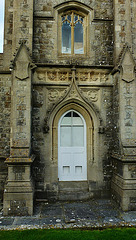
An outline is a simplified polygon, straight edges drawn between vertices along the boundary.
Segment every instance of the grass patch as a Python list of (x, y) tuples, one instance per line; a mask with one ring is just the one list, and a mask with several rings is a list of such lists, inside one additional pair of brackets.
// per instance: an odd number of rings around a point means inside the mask
[(0, 233), (0, 240), (136, 240), (136, 229), (134, 228), (125, 228), (121, 229), (116, 229), (96, 230), (93, 231), (89, 230), (41, 230), (42, 229), (35, 230), (20, 230), (5, 231), (1, 230)]

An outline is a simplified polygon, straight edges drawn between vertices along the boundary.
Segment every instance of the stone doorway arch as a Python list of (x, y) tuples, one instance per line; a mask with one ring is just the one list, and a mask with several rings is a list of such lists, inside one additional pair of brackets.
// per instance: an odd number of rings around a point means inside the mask
[(88, 180), (89, 178), (90, 171), (89, 170), (89, 165), (92, 161), (93, 163), (94, 155), (94, 126), (92, 117), (86, 109), (82, 106), (76, 103), (70, 103), (60, 108), (62, 109), (59, 109), (54, 118), (52, 128), (52, 158), (56, 167), (56, 176), (58, 179), (58, 157), (59, 153), (58, 151), (59, 147), (58, 138), (59, 140), (59, 135), (60, 133), (58, 132), (59, 128), (59, 124), (63, 116), (67, 113), (73, 111), (78, 113), (84, 120), (86, 135), (86, 160), (87, 172), (85, 179)]

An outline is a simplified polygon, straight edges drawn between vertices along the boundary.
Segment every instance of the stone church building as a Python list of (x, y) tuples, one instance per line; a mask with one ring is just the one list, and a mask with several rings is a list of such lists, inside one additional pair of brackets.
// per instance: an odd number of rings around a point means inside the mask
[(49, 201), (84, 200), (92, 198), (111, 198), (118, 203), (123, 210), (136, 210), (136, 0), (80, 0), (76, 1), (50, 0), (5, 0), (4, 54), (0, 54), (0, 198), (3, 203), (4, 215), (33, 215), (34, 201)]

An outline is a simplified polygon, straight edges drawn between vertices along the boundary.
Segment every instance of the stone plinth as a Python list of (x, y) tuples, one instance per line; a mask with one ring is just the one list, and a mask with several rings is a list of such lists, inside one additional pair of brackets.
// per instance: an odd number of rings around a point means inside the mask
[(136, 156), (118, 156), (114, 156), (113, 161), (113, 176), (111, 185), (112, 189), (112, 198), (119, 204), (123, 211), (136, 210)]
[(34, 159), (33, 155), (31, 158), (10, 158), (6, 160), (6, 162), (8, 166), (8, 178), (5, 186), (4, 195), (4, 215), (17, 215), (21, 216), (28, 215), (32, 215), (33, 213), (33, 197), (34, 191), (33, 184), (31, 180), (30, 170), (30, 166)]

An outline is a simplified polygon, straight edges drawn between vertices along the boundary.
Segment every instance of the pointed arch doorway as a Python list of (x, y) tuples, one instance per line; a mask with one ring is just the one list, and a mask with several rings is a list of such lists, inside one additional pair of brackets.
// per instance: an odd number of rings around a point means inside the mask
[(87, 155), (86, 150), (87, 152), (86, 141), (86, 123), (82, 115), (78, 112), (74, 110), (70, 110), (66, 112), (61, 116), (61, 117), (58, 124), (58, 175), (59, 181), (80, 181), (87, 180)]

